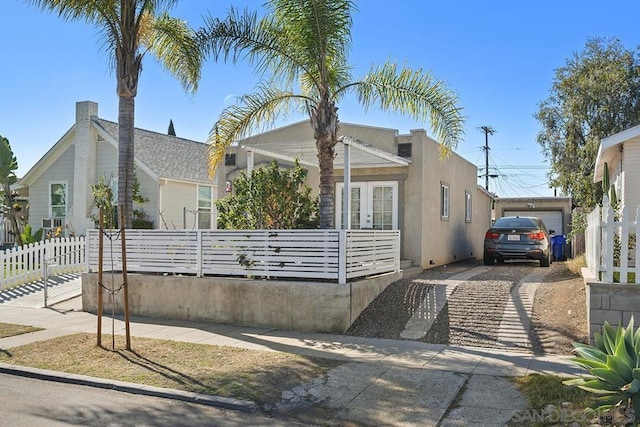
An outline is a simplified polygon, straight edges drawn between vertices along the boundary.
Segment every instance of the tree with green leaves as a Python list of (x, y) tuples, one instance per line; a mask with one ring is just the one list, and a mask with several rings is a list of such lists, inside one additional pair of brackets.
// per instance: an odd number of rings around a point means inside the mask
[(54, 12), (64, 19), (75, 21), (84, 21), (102, 30), (104, 45), (112, 60), (117, 80), (116, 91), (119, 98), (118, 127), (118, 204), (124, 207), (125, 227), (131, 229), (133, 213), (134, 135), (134, 101), (137, 94), (139, 77), (142, 69), (142, 62), (148, 51), (173, 75), (178, 79), (186, 90), (195, 91), (200, 77), (201, 63), (194, 32), (190, 29), (185, 21), (169, 16), (167, 10), (174, 6), (179, 0), (24, 0), (42, 9)]
[(535, 117), (543, 126), (536, 139), (550, 163), (551, 169), (549, 176), (551, 186), (560, 188), (562, 193), (573, 198), (574, 204), (587, 208), (595, 206), (602, 198), (602, 186), (593, 183), (594, 166), (601, 139), (636, 125), (640, 122), (640, 58), (637, 50), (627, 50), (618, 39), (593, 38), (587, 41), (585, 49), (566, 60), (565, 65), (557, 69), (549, 97), (539, 104)]
[(354, 2), (347, 0), (269, 0), (265, 17), (259, 18), (256, 13), (231, 10), (225, 20), (209, 18), (200, 34), (205, 55), (236, 61), (245, 57), (266, 79), (255, 93), (244, 95), (237, 104), (224, 110), (208, 137), (211, 143), (210, 164), (212, 173), (224, 157), (226, 147), (246, 136), (260, 124), (271, 124), (292, 106), (309, 117), (316, 142), (320, 173), (320, 228), (333, 228), (334, 180), (333, 175), (335, 151), (339, 131), (338, 104), (347, 94), (354, 94), (365, 109), (376, 106), (382, 110), (406, 114), (420, 121), (430, 121), (434, 135), (441, 143), (443, 156), (456, 146), (463, 133), (463, 120), (457, 97), (442, 81), (438, 81), (421, 69), (413, 69), (390, 62), (378, 67), (372, 67), (367, 74), (359, 78), (353, 78), (348, 58), (351, 41), (352, 13), (355, 8)]
[(12, 201), (12, 193), (11, 186), (17, 182), (16, 172), (18, 168), (17, 159), (12, 150), (8, 139), (0, 135), (0, 177), (2, 189), (2, 199), (4, 206), (4, 210), (11, 222), (11, 228), (16, 240), (16, 245), (23, 246), (21, 233), (18, 227), (17, 221)]
[(318, 200), (310, 198), (311, 188), (304, 184), (308, 171), (295, 162), (294, 168), (290, 170), (279, 168), (277, 162), (273, 161), (269, 166), (256, 169), (247, 174), (243, 171), (232, 183), (233, 193), (224, 198), (217, 200), (218, 220), (217, 225), (219, 229), (306, 229), (318, 227)]

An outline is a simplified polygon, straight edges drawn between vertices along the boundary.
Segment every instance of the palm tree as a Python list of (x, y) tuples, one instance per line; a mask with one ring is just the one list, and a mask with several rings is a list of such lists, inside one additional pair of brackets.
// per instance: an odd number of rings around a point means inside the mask
[(101, 29), (104, 39), (104, 45), (112, 60), (112, 64), (116, 72), (117, 83), (116, 90), (119, 100), (118, 123), (118, 203), (124, 209), (125, 227), (132, 228), (132, 214), (134, 171), (134, 100), (137, 94), (138, 81), (142, 68), (142, 60), (147, 52), (151, 52), (162, 65), (181, 82), (185, 90), (195, 91), (200, 77), (201, 61), (198, 51), (194, 32), (189, 28), (186, 22), (169, 16), (167, 10), (176, 4), (177, 0), (28, 0), (26, 1), (42, 9), (54, 12), (66, 20), (82, 20)]
[(365, 109), (374, 106), (386, 111), (400, 112), (420, 121), (429, 120), (436, 138), (440, 141), (443, 155), (456, 146), (463, 133), (463, 120), (456, 95), (428, 73), (394, 65), (390, 61), (379, 67), (372, 67), (368, 74), (359, 79), (353, 79), (347, 57), (351, 41), (352, 11), (356, 8), (350, 0), (269, 0), (267, 14), (259, 19), (256, 13), (245, 12), (240, 13), (232, 9), (224, 20), (208, 17), (200, 34), (204, 55), (235, 61), (244, 58), (269, 80), (259, 86), (257, 92), (240, 97), (240, 102), (225, 109), (210, 133), (210, 170), (212, 174), (223, 157), (226, 147), (249, 134), (259, 124), (270, 123), (293, 106), (309, 116), (316, 141), (320, 172), (320, 228), (331, 228), (333, 223), (333, 162), (339, 127), (338, 102), (347, 94), (354, 93)]
[(3, 196), (8, 216), (11, 221), (11, 228), (15, 236), (17, 245), (21, 247), (23, 243), (20, 231), (18, 227), (16, 216), (12, 201), (12, 197), (11, 185), (17, 182), (17, 178), (15, 172), (18, 168), (17, 160), (12, 150), (8, 139), (0, 135), (0, 185), (3, 192)]

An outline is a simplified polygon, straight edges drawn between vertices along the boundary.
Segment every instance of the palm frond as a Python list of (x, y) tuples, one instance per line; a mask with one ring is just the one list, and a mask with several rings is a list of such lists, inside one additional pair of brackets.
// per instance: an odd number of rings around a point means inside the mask
[(210, 146), (209, 151), (209, 172), (212, 177), (215, 173), (217, 166), (224, 157), (225, 149), (238, 140), (248, 135), (260, 125), (264, 127), (273, 124), (278, 117), (286, 116), (292, 103), (298, 101), (303, 104), (305, 101), (314, 102), (303, 96), (284, 91), (262, 84), (255, 93), (242, 96), (238, 103), (225, 109), (209, 134), (208, 142)]
[(166, 12), (154, 20), (150, 33), (143, 32), (147, 37), (141, 40), (149, 49), (160, 63), (175, 77), (179, 80), (184, 88), (193, 92), (197, 90), (200, 74), (202, 61), (194, 31), (188, 25), (185, 21), (170, 17)]
[(456, 94), (447, 88), (444, 82), (435, 80), (429, 73), (404, 67), (399, 69), (395, 64), (387, 62), (383, 65), (370, 71), (363, 79), (342, 88), (339, 92), (352, 89), (356, 91), (359, 100), (366, 110), (375, 105), (384, 111), (397, 112), (408, 115), (419, 121), (429, 121), (435, 137), (441, 145), (441, 155), (445, 156), (456, 147), (464, 132), (464, 119), (461, 114), (461, 108), (457, 106), (459, 101)]

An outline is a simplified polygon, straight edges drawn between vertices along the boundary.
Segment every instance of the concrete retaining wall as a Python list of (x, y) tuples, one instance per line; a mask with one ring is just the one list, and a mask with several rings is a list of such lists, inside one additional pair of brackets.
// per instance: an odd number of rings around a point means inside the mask
[[(237, 278), (172, 276), (128, 274), (130, 315), (136, 316), (222, 323), (240, 325), (270, 327), (281, 329), (335, 333), (343, 333), (366, 307), (375, 298), (391, 283), (402, 278), (402, 273), (392, 273), (357, 281), (343, 285), (320, 282), (268, 281)], [(97, 313), (97, 273), (85, 273), (82, 277), (82, 302), (84, 311)], [(120, 315), (123, 311), (122, 296), (117, 294), (115, 311)], [(105, 292), (103, 308), (107, 312), (112, 311), (108, 296)], [(110, 283), (110, 275), (105, 275), (105, 282)], [(122, 276), (115, 275), (117, 284)]]
[(614, 326), (622, 325), (626, 326), (633, 315), (636, 322), (640, 321), (640, 286), (632, 284), (626, 284), (595, 282), (587, 282), (587, 320), (589, 328), (590, 343), (593, 343), (594, 332), (601, 333), (605, 320)]

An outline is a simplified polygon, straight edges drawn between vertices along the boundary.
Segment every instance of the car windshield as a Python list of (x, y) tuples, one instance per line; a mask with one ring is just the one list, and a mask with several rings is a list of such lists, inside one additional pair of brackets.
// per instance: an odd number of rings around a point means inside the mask
[(504, 217), (497, 220), (493, 226), (493, 228), (531, 228), (535, 229), (538, 228), (538, 224), (534, 218), (530, 218), (524, 217), (520, 218), (514, 217)]

